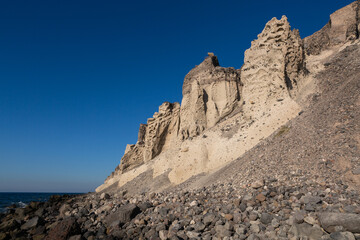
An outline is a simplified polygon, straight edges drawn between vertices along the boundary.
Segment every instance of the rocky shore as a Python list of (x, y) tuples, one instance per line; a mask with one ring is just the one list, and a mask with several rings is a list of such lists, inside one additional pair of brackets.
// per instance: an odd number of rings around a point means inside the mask
[(245, 54), (245, 64), (240, 70), (220, 67), (217, 57), (211, 53), (185, 77), (182, 104), (165, 102), (147, 123), (140, 125), (137, 144), (128, 145), (119, 166), (94, 193), (71, 196), (52, 196), (48, 202), (33, 202), (24, 208), (11, 208), (7, 214), (0, 214), (0, 240), (19, 239), (75, 240), (116, 239), (186, 239), (313, 240), (360, 240), (360, 127), (359, 123), (360, 113), (360, 0), (358, 0), (332, 14), (329, 22), (322, 30), (302, 40), (297, 31), (291, 29), (286, 17), (271, 19)]
[(336, 183), (316, 183), (308, 180), (302, 183), (287, 183), (272, 179), (258, 180), (247, 186), (239, 186), (228, 183), (215, 184), (195, 190), (184, 190), (174, 189), (159, 193), (142, 194), (131, 196), (125, 191), (110, 194), (106, 193), (98, 194), (92, 193), (75, 196), (53, 196), (47, 203), (33, 202), (26, 207), (13, 209), (7, 215), (1, 215), (0, 234), (0, 239), (47, 239), (51, 240), (64, 239), (180, 239), (312, 239), (330, 239), (345, 240), (360, 239), (360, 200), (359, 193), (350, 189), (340, 181)]

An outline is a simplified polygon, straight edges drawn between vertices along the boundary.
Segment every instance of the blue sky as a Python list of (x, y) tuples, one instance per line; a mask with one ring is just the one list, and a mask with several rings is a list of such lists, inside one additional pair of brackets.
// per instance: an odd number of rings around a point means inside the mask
[(49, 1), (5, 0), (0, 2), (0, 191), (88, 192), (100, 185), (119, 163), (127, 143), (136, 143), (139, 124), (147, 121), (164, 101), (181, 101), (181, 90), (183, 79), (187, 72), (202, 61), (208, 52), (215, 52), (222, 66), (240, 68), (243, 62), (243, 53), (262, 30), (266, 22), (272, 18), (287, 15), (292, 27), (299, 29), (302, 37), (310, 35), (326, 24), (331, 13), (353, 1), (306, 0), (302, 1), (215, 1), (211, 0), (203, 1), (145, 1), (77, 1), (55, 0)]

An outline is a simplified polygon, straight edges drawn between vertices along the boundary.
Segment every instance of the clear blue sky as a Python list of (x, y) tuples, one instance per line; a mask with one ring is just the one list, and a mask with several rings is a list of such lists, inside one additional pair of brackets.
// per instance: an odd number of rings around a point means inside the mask
[(211, 0), (203, 1), (190, 0), (180, 1), (132, 1), (54, 0), (50, 1), (4, 0), (0, 2), (0, 191), (88, 192), (94, 190), (117, 166), (127, 143), (136, 143), (139, 124), (147, 121), (164, 101), (181, 101), (181, 90), (183, 79), (187, 72), (202, 61), (209, 50), (218, 56), (221, 65), (240, 68), (243, 62), (243, 53), (262, 30), (266, 22), (272, 18), (287, 15), (292, 27), (300, 29), (301, 37), (310, 35), (327, 23), (330, 13), (353, 1), (306, 0), (302, 1), (215, 1)]

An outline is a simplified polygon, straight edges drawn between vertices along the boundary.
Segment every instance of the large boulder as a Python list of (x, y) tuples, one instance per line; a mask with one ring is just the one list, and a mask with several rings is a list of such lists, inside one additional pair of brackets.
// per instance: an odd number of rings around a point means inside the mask
[(111, 227), (115, 227), (115, 225), (123, 224), (132, 220), (137, 215), (141, 212), (140, 208), (139, 208), (134, 204), (128, 204), (121, 207), (115, 212), (108, 215), (105, 220), (106, 224)]
[(38, 224), (42, 221), (41, 220), (37, 215), (36, 217), (34, 217), (29, 220), (24, 224), (21, 227), (22, 230), (27, 230), (35, 227), (39, 225)]
[(307, 223), (296, 224), (296, 223), (291, 227), (290, 231), (296, 238), (297, 239), (301, 239), (306, 237), (307, 239), (312, 240), (320, 240), (323, 235), (323, 231), (318, 227), (313, 226)]
[(319, 219), (322, 227), (328, 232), (334, 232), (336, 231), (335, 227), (337, 226), (341, 226), (345, 230), (354, 233), (360, 233), (360, 214), (344, 213), (322, 213), (320, 214), (319, 215)]
[(65, 219), (58, 223), (52, 228), (50, 230), (46, 238), (44, 239), (49, 240), (65, 240), (74, 235), (81, 233), (80, 228), (75, 218), (71, 217)]

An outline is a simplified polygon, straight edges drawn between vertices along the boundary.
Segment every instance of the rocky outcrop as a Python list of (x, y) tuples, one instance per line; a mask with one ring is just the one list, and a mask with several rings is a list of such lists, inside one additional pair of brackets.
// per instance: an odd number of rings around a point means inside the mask
[(138, 135), (138, 140), (136, 144), (128, 144), (125, 150), (124, 156), (122, 157), (121, 162), (114, 171), (106, 180), (110, 179), (116, 175), (120, 174), (135, 168), (152, 159), (168, 146), (173, 137), (178, 135), (180, 103), (173, 103), (165, 102), (159, 107), (159, 111), (154, 113), (153, 117), (148, 119), (147, 124), (140, 124)]
[(290, 97), (296, 95), (298, 82), (303, 76), (306, 70), (304, 61), (303, 46), (298, 30), (292, 30), (286, 17), (284, 16), (279, 20), (273, 18), (267, 23), (262, 33), (258, 35), (258, 39), (253, 41), (250, 48), (245, 53), (244, 63), (241, 73), (241, 79), (244, 84), (243, 91), (243, 98), (245, 102), (244, 111), (253, 118), (260, 117), (270, 109), (274, 104)]
[(359, 38), (360, 26), (360, 1), (358, 0), (337, 11), (330, 15), (330, 19), (328, 23), (319, 31), (308, 37), (304, 39), (306, 53), (309, 55), (318, 55), (322, 51), (336, 45), (342, 44), (347, 41), (352, 40)]
[[(292, 31), (285, 15), (280, 21), (275, 18), (267, 23), (264, 30), (252, 44), (251, 48), (245, 52), (245, 63), (241, 70), (221, 67), (217, 57), (210, 52), (203, 62), (191, 70), (185, 77), (183, 85), (183, 97), (181, 105), (165, 103), (159, 107), (159, 111), (145, 124), (140, 126), (137, 143), (133, 145), (128, 145), (125, 154), (116, 170), (107, 180), (106, 184), (98, 188), (98, 192), (114, 184), (122, 185), (127, 181), (132, 180), (143, 171), (153, 170), (154, 178), (166, 173), (171, 183), (179, 183), (196, 174), (206, 171), (212, 171), (238, 156), (255, 145), (263, 138), (268, 136), (275, 130), (287, 121), (297, 115), (301, 107), (292, 99), (297, 93), (298, 82), (305, 74), (305, 69), (303, 45), (297, 30)], [(206, 131), (213, 136), (207, 141), (203, 138), (193, 139)], [(165, 153), (150, 165), (146, 163), (157, 157), (161, 153)], [(239, 148), (230, 149), (226, 146), (238, 144)], [(125, 176), (113, 178), (116, 175), (123, 174), (134, 169)], [(276, 112), (281, 116), (270, 116), (270, 112)], [(220, 138), (226, 136), (225, 140), (215, 140), (216, 136)], [(230, 117), (235, 117), (232, 121), (225, 123)], [(252, 126), (255, 119), (262, 119)], [(134, 171), (142, 164), (142, 170)], [(226, 147), (224, 151), (220, 146)]]
[[(239, 70), (221, 67), (217, 57), (210, 53), (201, 64), (192, 69), (185, 77), (182, 90), (183, 96), (181, 104), (164, 103), (148, 122), (140, 126), (137, 144), (128, 145), (120, 164), (112, 175), (95, 191), (99, 192), (131, 186), (147, 186), (144, 191), (156, 190), (149, 183), (161, 178), (162, 184), (154, 184), (159, 188), (165, 188), (174, 184), (179, 184), (198, 174), (208, 174), (243, 155), (283, 126), (278, 132), (279, 135), (288, 132), (286, 124), (304, 111), (311, 103), (310, 99), (319, 95), (320, 89), (317, 74), (325, 68), (326, 59), (337, 51), (341, 51), (341, 47), (331, 48), (329, 52), (323, 50), (334, 45), (339, 46), (350, 43), (359, 36), (359, 0), (331, 15), (331, 22), (320, 31), (305, 39), (305, 43), (300, 37), (298, 30), (292, 30), (285, 15), (280, 20), (272, 18), (245, 53), (244, 65)], [(312, 55), (322, 52), (319, 56)]]
[(181, 121), (180, 128), (180, 135), (181, 139), (186, 139), (190, 137), (194, 137), (198, 135), (208, 128), (212, 127), (222, 119), (232, 112), (240, 100), (241, 85), (239, 72), (233, 68), (226, 68), (220, 67), (217, 57), (210, 52), (204, 61), (193, 69), (186, 75), (183, 86), (183, 97), (181, 105), (181, 110), (180, 117)]
[(157, 156), (161, 151), (166, 149), (170, 143), (173, 137), (177, 137), (179, 126), (179, 119), (180, 103), (174, 103), (164, 102), (159, 108), (159, 112), (155, 113), (153, 117), (148, 119), (147, 124), (146, 131), (144, 139), (145, 144), (144, 149), (144, 160), (145, 162), (150, 160)]

